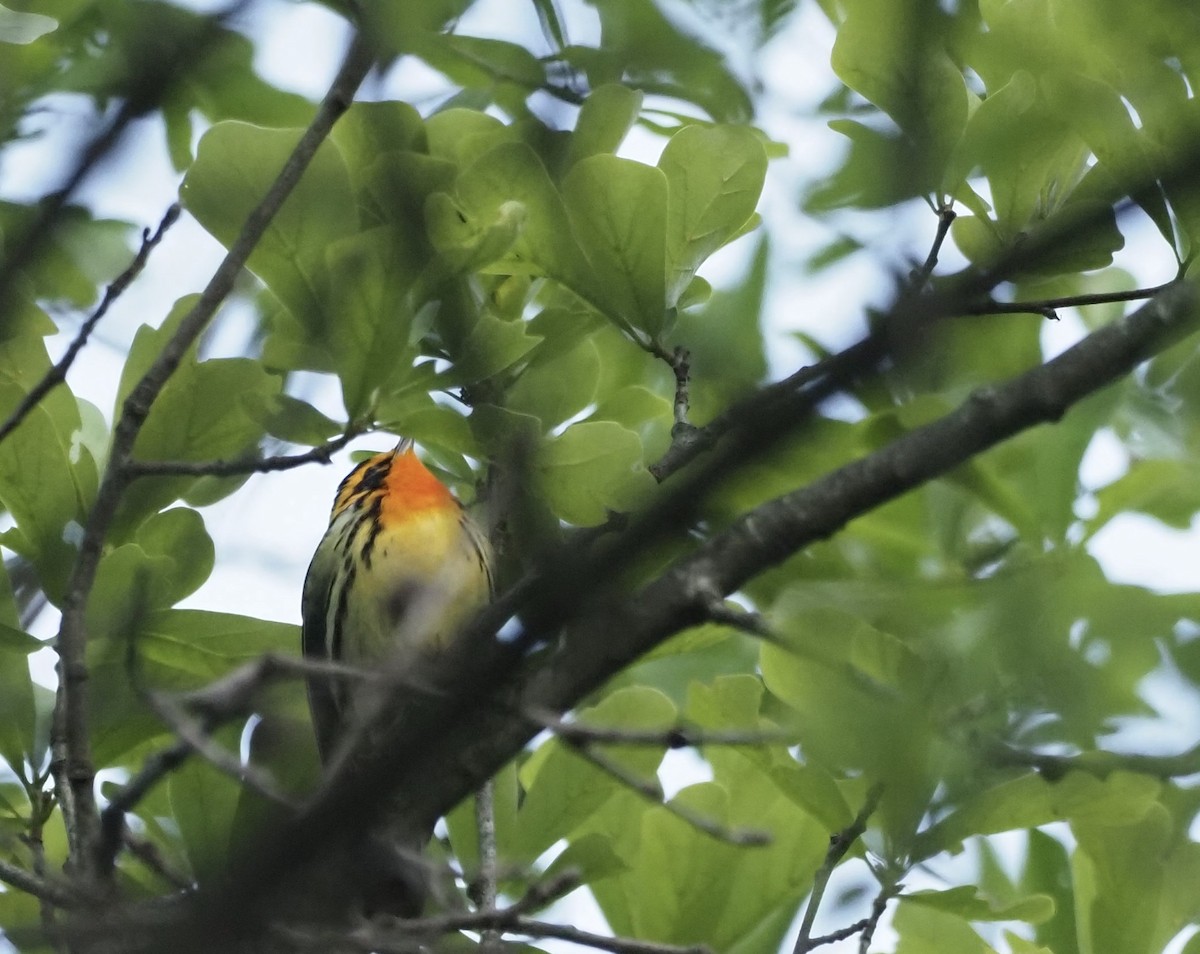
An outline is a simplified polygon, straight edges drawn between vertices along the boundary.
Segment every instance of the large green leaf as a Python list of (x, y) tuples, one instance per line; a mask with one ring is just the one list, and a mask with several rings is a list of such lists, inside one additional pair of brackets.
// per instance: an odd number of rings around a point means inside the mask
[(672, 136), (657, 164), (667, 177), (668, 191), (667, 261), (667, 304), (676, 305), (698, 268), (713, 252), (739, 234), (754, 212), (765, 180), (767, 157), (761, 141), (749, 127), (727, 126), (689, 126)]
[[(308, 167), (250, 255), (247, 265), (311, 332), (322, 329), (334, 320), (333, 303), (322, 294), (326, 276), (323, 256), (329, 243), (358, 231), (359, 221), (347, 167), (335, 145), (327, 142), (320, 147)], [(240, 122), (228, 121), (215, 124), (200, 140), (196, 158), (179, 191), (186, 209), (219, 241), (228, 248), (236, 241), (251, 210), (257, 205), (283, 167), (302, 134), (300, 129), (268, 129)]]
[(589, 421), (572, 425), (559, 436), (549, 439), (540, 451), (537, 462), (539, 484), (550, 506), (561, 519), (582, 526), (600, 524), (610, 511), (628, 511), (653, 490), (656, 483), (645, 468), (641, 442), (635, 433), (611, 421)]
[(616, 319), (640, 329), (656, 338), (669, 327), (665, 281), (666, 263), (667, 180), (661, 171), (634, 161), (600, 153), (577, 162), (564, 179), (563, 192), (574, 236), (595, 270), (603, 309)]

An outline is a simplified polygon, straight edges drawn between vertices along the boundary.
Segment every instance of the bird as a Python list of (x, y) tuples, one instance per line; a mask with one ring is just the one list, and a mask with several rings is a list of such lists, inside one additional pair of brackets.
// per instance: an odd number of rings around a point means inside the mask
[[(302, 599), (302, 650), (306, 659), (376, 671), (402, 672), (405, 664), (447, 648), (467, 622), (490, 601), (493, 591), (492, 554), (485, 535), (449, 489), (422, 463), (410, 438), (402, 438), (393, 450), (375, 454), (359, 463), (338, 485), (327, 530), (317, 547), (305, 577)], [(333, 678), (314, 671), (307, 676), (308, 699), (319, 755), (327, 776), (362, 741), (360, 724), (392, 699), (375, 699), (361, 680)], [(419, 852), (433, 832), (403, 833), (401, 850)], [(397, 906), (404, 915), (419, 913), (424, 897), (408, 898)], [(410, 883), (397, 889), (401, 894), (421, 895)], [(413, 880), (411, 873), (396, 875), (392, 880), (406, 883)], [(393, 683), (392, 693), (405, 690), (399, 679)], [(378, 845), (372, 841), (369, 850), (378, 856)]]

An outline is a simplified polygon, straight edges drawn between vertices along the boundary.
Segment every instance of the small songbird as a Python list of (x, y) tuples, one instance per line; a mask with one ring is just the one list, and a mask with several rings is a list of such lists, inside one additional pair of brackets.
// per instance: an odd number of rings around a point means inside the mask
[[(405, 661), (436, 651), (456, 636), (461, 628), (490, 598), (492, 591), (491, 553), (485, 537), (450, 491), (417, 457), (410, 439), (404, 439), (390, 452), (379, 453), (358, 464), (340, 484), (331, 513), (330, 524), (313, 557), (304, 583), (302, 645), (306, 658), (375, 671), (383, 667), (402, 668)], [(308, 678), (308, 697), (321, 760), (328, 767), (341, 757), (365, 711), (370, 693), (364, 683), (314, 674)], [(430, 832), (402, 835), (403, 849), (419, 851)]]

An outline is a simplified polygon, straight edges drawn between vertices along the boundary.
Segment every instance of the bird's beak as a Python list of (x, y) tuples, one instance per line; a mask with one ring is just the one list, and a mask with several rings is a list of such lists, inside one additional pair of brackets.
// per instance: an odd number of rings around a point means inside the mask
[(400, 440), (393, 452), (394, 457), (410, 452), (414, 446), (414, 441), (410, 438), (405, 437), (400, 439)]

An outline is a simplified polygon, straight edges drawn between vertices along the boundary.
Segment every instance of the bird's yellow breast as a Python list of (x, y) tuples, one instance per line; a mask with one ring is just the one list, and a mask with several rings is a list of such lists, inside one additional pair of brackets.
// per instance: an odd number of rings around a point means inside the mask
[[(377, 526), (365, 521), (357, 525), (352, 549), (362, 554), (347, 588), (342, 618), (329, 630), (340, 635), (342, 645), (333, 647), (333, 655), (352, 665), (371, 664), (395, 652), (439, 647), (488, 601), (490, 588), (486, 546), (457, 505), (445, 508), (429, 509), (407, 514), (403, 520), (383, 522)], [(337, 615), (339, 606), (330, 607)]]

